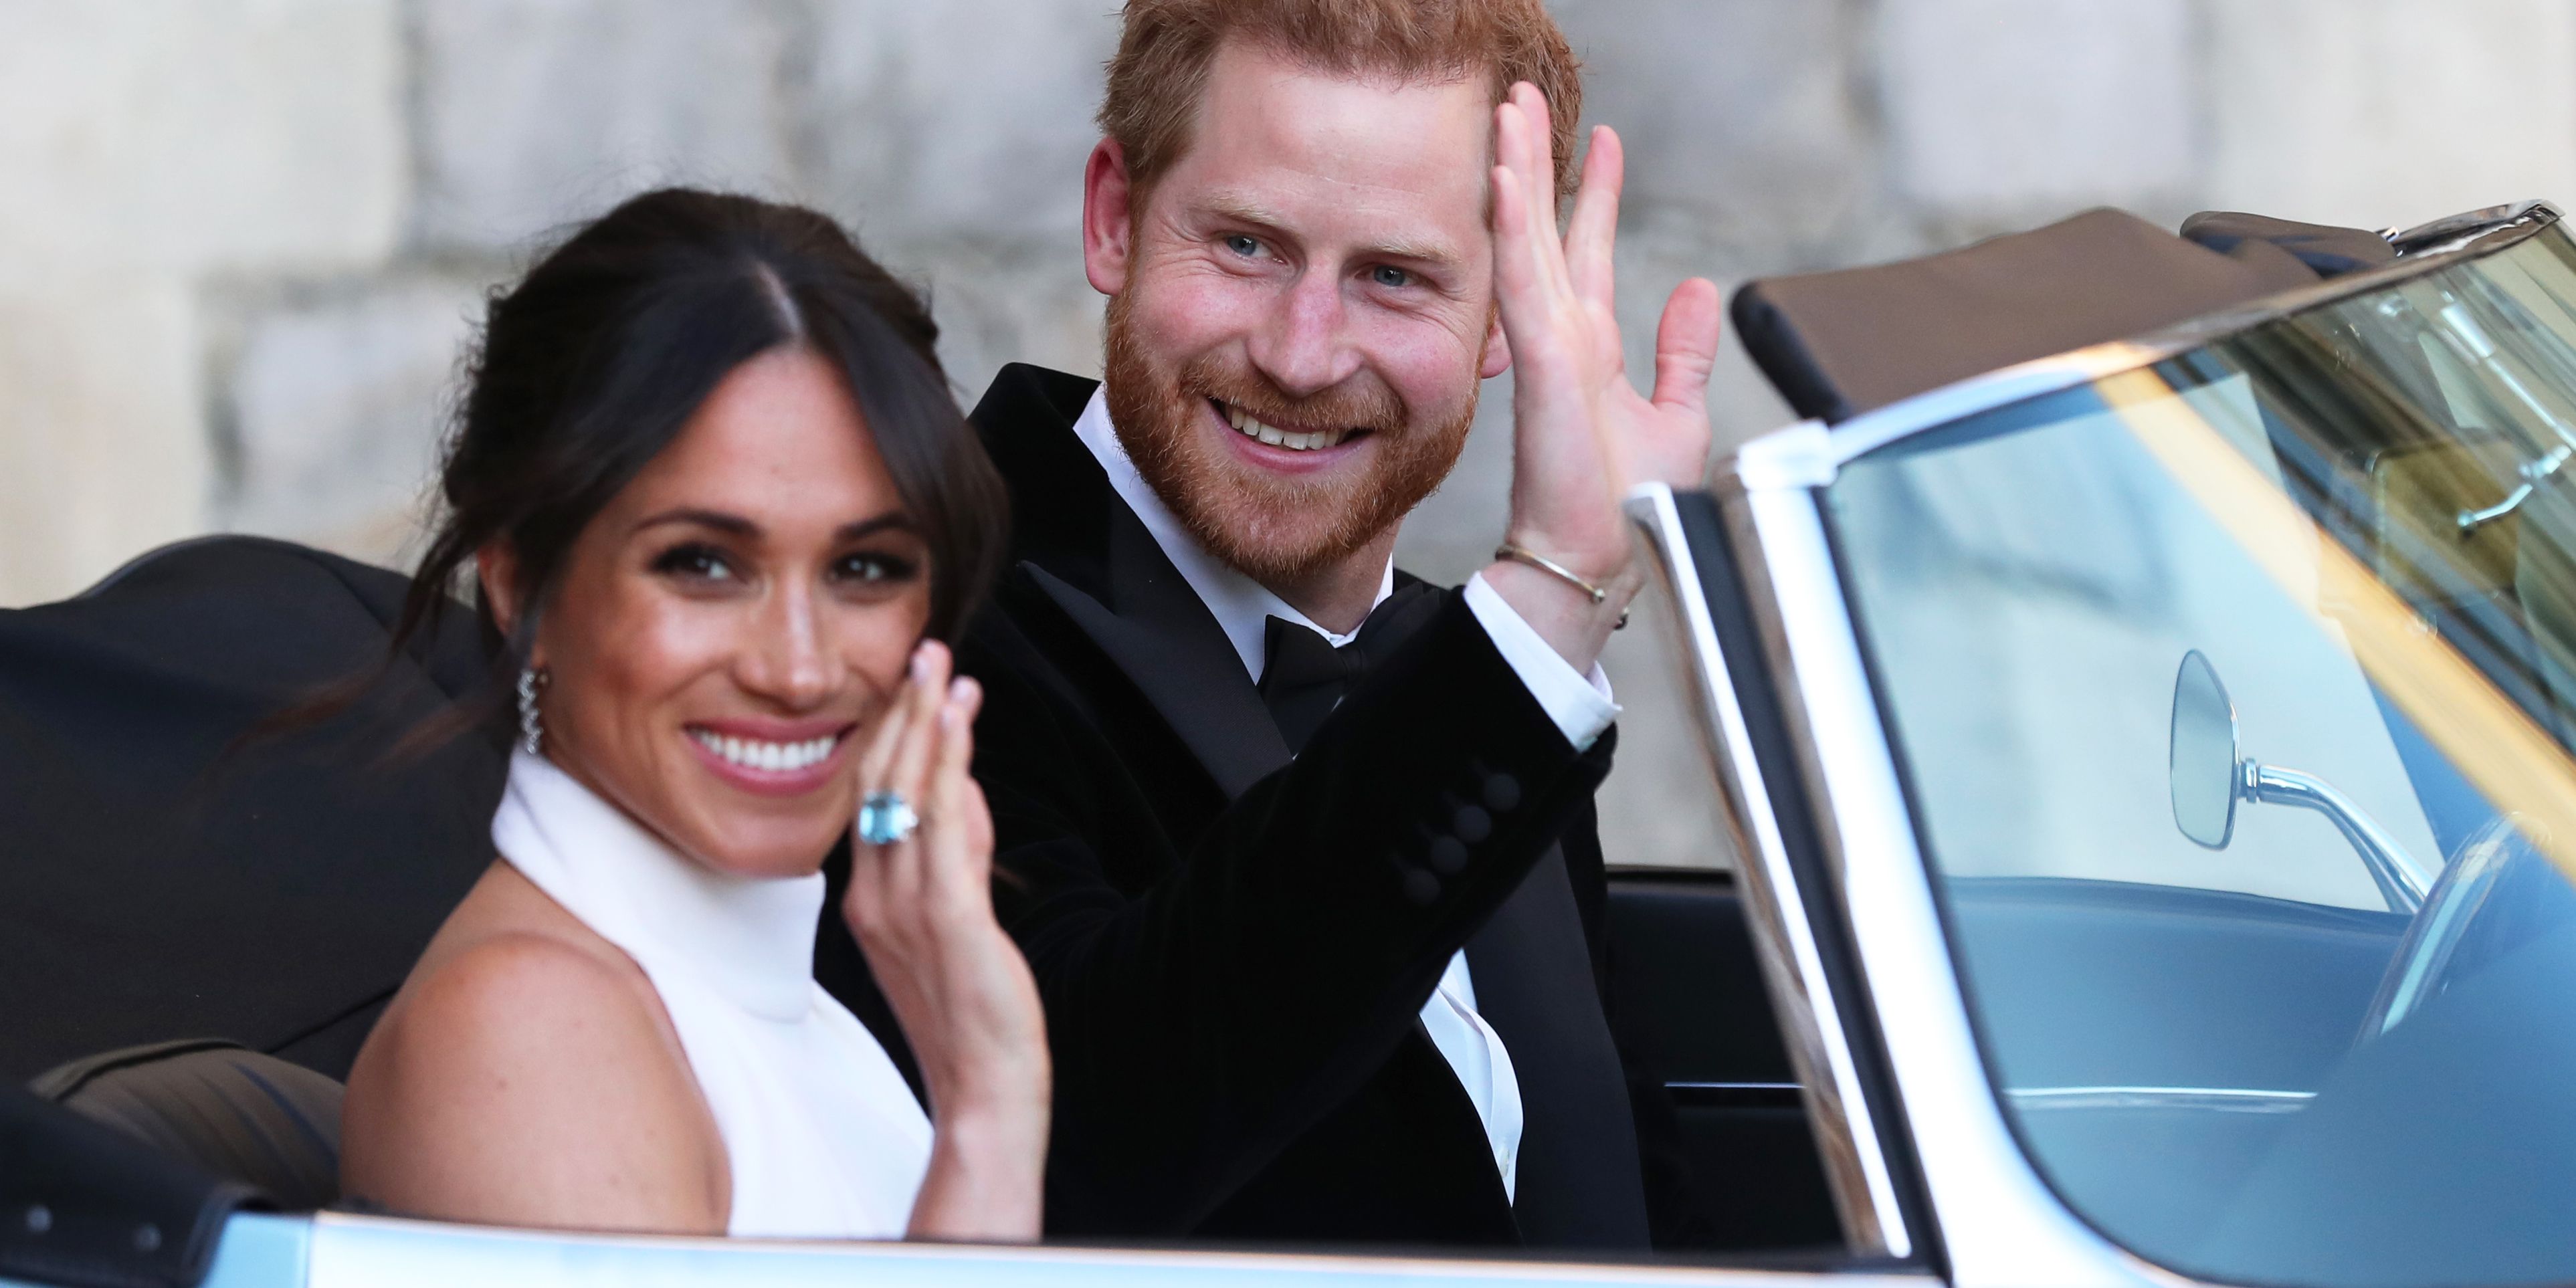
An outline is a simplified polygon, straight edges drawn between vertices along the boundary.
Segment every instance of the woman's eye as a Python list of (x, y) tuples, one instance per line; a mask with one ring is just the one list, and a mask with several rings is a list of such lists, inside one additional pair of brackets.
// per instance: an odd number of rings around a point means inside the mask
[(908, 580), (914, 575), (915, 567), (912, 562), (895, 556), (876, 554), (857, 554), (846, 557), (835, 566), (834, 578), (844, 583), (877, 584)]
[(1224, 244), (1228, 249), (1241, 256), (1250, 257), (1257, 255), (1261, 248), (1259, 241), (1251, 236), (1241, 234), (1227, 235), (1223, 240)]
[(654, 571), (661, 574), (699, 581), (722, 582), (735, 580), (735, 571), (722, 552), (708, 546), (692, 544), (676, 547), (658, 557), (653, 564)]
[(1380, 265), (1372, 270), (1372, 279), (1377, 285), (1391, 289), (1405, 287), (1411, 285), (1414, 279), (1406, 269)]

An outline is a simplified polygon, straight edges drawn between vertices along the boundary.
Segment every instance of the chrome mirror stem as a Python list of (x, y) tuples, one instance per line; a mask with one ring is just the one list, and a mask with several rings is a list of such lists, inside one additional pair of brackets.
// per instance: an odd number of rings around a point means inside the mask
[(2357, 803), (2321, 778), (2300, 771), (2248, 761), (2241, 762), (2240, 794), (2245, 799), (2263, 803), (2292, 805), (2318, 812), (2328, 818), (2364, 861), (2390, 910), (2412, 915), (2422, 906), (2428, 887), (2406, 858), (2403, 846)]

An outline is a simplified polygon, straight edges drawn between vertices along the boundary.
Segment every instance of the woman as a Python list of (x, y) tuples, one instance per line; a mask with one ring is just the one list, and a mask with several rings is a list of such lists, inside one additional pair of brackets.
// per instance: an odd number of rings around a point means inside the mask
[[(500, 692), (515, 691), (517, 748), (492, 834), (499, 856), (434, 939), (357, 1058), (344, 1107), (344, 1182), (350, 1196), (404, 1213), (499, 1224), (737, 1235), (1023, 1239), (1036, 1237), (1049, 1086), (1043, 1023), (1025, 964), (994, 920), (989, 897), (990, 818), (967, 769), (977, 686), (951, 674), (945, 646), (990, 579), (1001, 551), (1002, 485), (947, 394), (925, 310), (824, 216), (737, 197), (673, 190), (638, 197), (578, 232), (493, 304), (441, 479), (448, 515), (416, 577), (396, 647), (438, 611), (470, 562)], [(810, 958), (825, 891), (820, 864), (857, 821), (852, 877), (841, 909), (919, 1060), (933, 1121), (870, 1033), (812, 980)]]

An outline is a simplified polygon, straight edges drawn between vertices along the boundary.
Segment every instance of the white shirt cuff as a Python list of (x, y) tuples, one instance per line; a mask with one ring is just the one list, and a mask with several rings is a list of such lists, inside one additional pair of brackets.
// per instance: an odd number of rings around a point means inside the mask
[(1587, 751), (1622, 710), (1613, 699), (1606, 675), (1596, 661), (1588, 676), (1577, 673), (1478, 573), (1465, 585), (1464, 600), (1507, 663), (1577, 751)]

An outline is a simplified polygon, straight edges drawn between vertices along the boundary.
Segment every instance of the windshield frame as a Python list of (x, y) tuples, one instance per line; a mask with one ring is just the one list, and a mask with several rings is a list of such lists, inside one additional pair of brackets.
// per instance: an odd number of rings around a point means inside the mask
[[(2092, 1286), (2196, 1283), (2194, 1277), (2147, 1260), (2114, 1242), (2073, 1211), (2044, 1178), (2007, 1120), (1959, 978), (1954, 946), (1935, 893), (1919, 815), (1853, 615), (1845, 568), (1824, 513), (1824, 490), (1853, 458), (1997, 407), (2139, 370), (2290, 314), (2403, 282), (2509, 248), (2561, 220), (2556, 208), (2528, 201), (2413, 243), (2395, 263), (2279, 294), (2140, 337), (2087, 347), (1971, 377), (1830, 426), (1807, 420), (1753, 439), (1720, 462), (1711, 486), (1729, 541), (1694, 554), (1733, 562), (1759, 650), (1735, 665), (1765, 670), (1777, 688), (1791, 747), (1749, 767), (1752, 773), (1792, 778), (1802, 787), (1832, 907), (1861, 970), (1856, 1004), (1875, 1023), (1893, 1094), (1871, 1110), (1904, 1138), (1936, 1218), (1925, 1231), (1958, 1285), (2050, 1283)], [(1728, 675), (1728, 659), (1699, 640), (1684, 640), (1684, 653), (1716, 676)], [(1724, 730), (1704, 727), (1702, 736), (1726, 764)], [(1654, 506), (1651, 486), (1632, 499), (1632, 510)], [(1794, 887), (1770, 896), (1795, 901)]]

